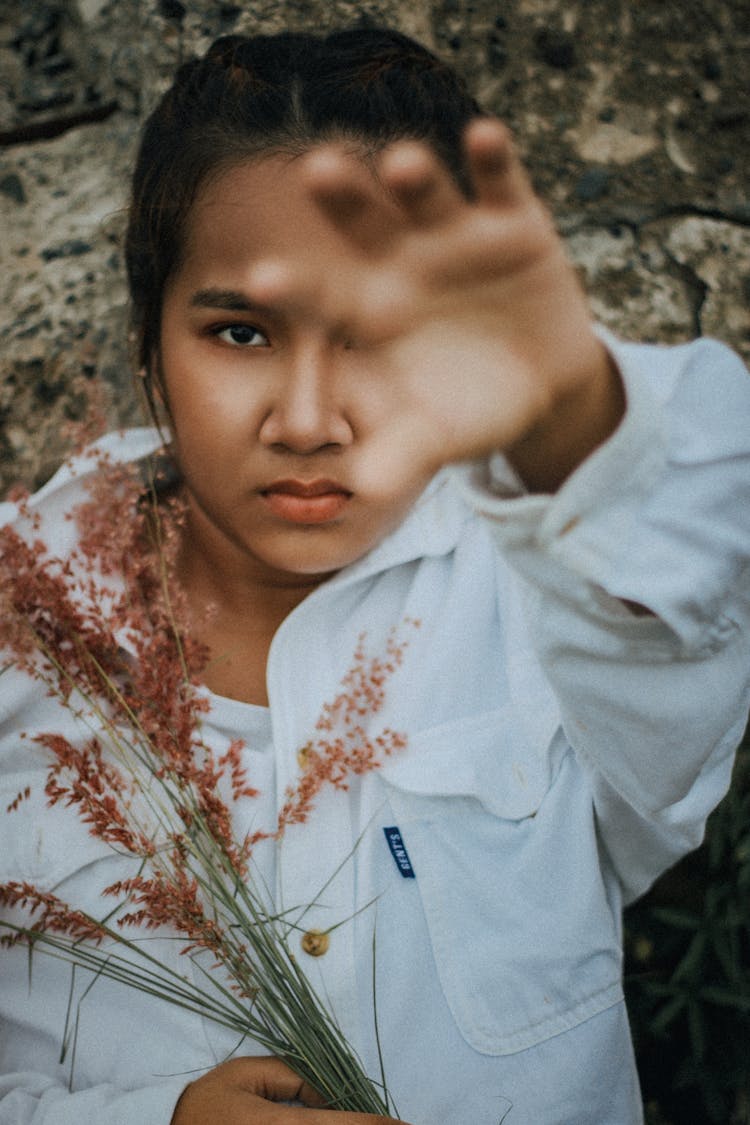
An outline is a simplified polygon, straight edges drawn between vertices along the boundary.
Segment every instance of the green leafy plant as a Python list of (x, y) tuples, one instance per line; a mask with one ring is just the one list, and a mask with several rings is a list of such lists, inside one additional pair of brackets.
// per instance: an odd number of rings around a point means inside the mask
[(649, 1125), (748, 1125), (750, 1121), (750, 845), (750, 738), (747, 733), (737, 759), (731, 790), (709, 820), (704, 844), (669, 872), (626, 915), (626, 990)]

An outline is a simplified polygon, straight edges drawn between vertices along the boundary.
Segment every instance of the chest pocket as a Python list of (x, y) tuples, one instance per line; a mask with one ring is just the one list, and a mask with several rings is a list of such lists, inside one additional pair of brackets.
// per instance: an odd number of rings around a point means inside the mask
[(522, 1050), (573, 1027), (622, 999), (618, 929), (599, 865), (591, 797), (577, 763), (559, 731), (545, 747), (531, 747), (510, 709), (483, 714), (467, 722), (444, 724), (410, 738), (408, 752), (382, 767), (389, 800), (415, 872), (440, 984), (456, 1024), (466, 1041), (481, 1054), (502, 1055)]
[[(62, 806), (48, 807), (44, 791), (45, 771), (40, 770), (5, 774), (0, 785), (0, 882), (28, 882), (42, 892), (54, 892), (64, 901), (97, 917), (102, 917), (112, 909), (113, 901), (101, 897), (102, 889), (127, 873), (132, 874), (132, 861), (117, 855), (110, 846), (92, 836), (74, 809)], [(9, 807), (28, 787), (29, 793), (9, 812)]]
[[(40, 1070), (56, 1073), (69, 1012), (75, 1015), (75, 1051), (68, 1051), (64, 1072), (80, 1089), (105, 1083), (126, 1090), (153, 1084), (155, 1075), (202, 1070), (212, 1064), (199, 1018), (137, 989), (78, 971), (74, 977), (68, 964), (60, 958), (42, 956), (42, 946), (35, 956), (30, 988), (27, 952), (22, 949), (0, 950), (0, 975), (4, 983), (0, 1000), (0, 1023), (7, 1018), (12, 1026), (22, 1013), (24, 1043), (28, 1044), (29, 1057)], [(52, 892), (68, 905), (102, 919), (112, 911), (115, 900), (100, 895), (103, 888), (138, 871), (139, 860), (119, 855), (105, 843), (91, 836), (73, 808), (47, 807), (44, 791), (44, 769), (4, 774), (0, 788), (0, 881), (29, 881), (42, 892)], [(181, 942), (149, 936), (147, 951), (171, 970), (185, 971), (189, 964), (179, 953)], [(5, 809), (30, 784), (31, 794), (10, 814)], [(20, 910), (8, 913), (14, 923), (27, 924), (28, 914)]]

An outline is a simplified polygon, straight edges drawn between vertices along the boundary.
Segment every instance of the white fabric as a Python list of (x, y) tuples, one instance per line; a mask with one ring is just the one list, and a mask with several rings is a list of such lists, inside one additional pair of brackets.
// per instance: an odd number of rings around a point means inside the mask
[[(299, 958), (373, 1075), (378, 1075), (371, 992), (374, 930), (379, 1027), (388, 1081), (400, 1116), (415, 1125), (634, 1125), (642, 1114), (621, 990), (621, 907), (701, 838), (706, 815), (725, 792), (748, 707), (748, 559), (750, 555), (750, 380), (737, 358), (709, 341), (674, 349), (626, 346), (606, 336), (625, 378), (629, 411), (621, 427), (552, 497), (524, 496), (502, 460), (445, 471), (434, 481), (401, 527), (373, 551), (310, 595), (277, 630), (267, 664), (273, 753), (264, 750), (257, 708), (214, 698), (205, 733), (217, 750), (252, 729), (247, 760), (265, 795), (238, 808), (238, 828), (272, 819), (298, 769), (297, 752), (312, 734), (322, 704), (335, 698), (362, 632), (368, 653), (383, 655), (392, 626), (409, 644), (370, 733), (389, 727), (407, 734), (408, 747), (344, 792), (323, 792), (309, 821), (288, 831), (278, 854), (258, 853), (259, 877), (273, 882), (278, 904), (304, 928), (335, 929), (326, 956)], [(29, 988), (27, 957), (21, 951), (0, 954), (0, 1124), (11, 1125), (168, 1124), (175, 1100), (196, 1071), (219, 1062), (237, 1046), (231, 1036), (197, 1019), (99, 981), (87, 994), (81, 977), (76, 1065), (57, 1063), (70, 985), (69, 968), (37, 955)], [(63, 810), (42, 807), (43, 758), (18, 733), (62, 728), (72, 720), (12, 670), (0, 677), (0, 809), (29, 782), (36, 794), (12, 816), (0, 815), (0, 879), (30, 878), (93, 910), (99, 890), (125, 867)], [(81, 478), (64, 469), (36, 498), (46, 538), (63, 548), (75, 534), (63, 515), (81, 494)], [(138, 457), (154, 446), (154, 435), (139, 431), (108, 441), (119, 457)], [(416, 877), (403, 878), (382, 828), (398, 826)], [(177, 959), (175, 946), (164, 941), (163, 956)]]

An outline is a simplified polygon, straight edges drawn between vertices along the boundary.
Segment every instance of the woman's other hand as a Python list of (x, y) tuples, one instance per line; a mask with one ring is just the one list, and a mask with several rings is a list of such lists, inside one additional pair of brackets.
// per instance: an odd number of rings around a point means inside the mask
[[(387, 1125), (405, 1125), (392, 1118), (326, 1109), (320, 1095), (280, 1060), (270, 1057), (236, 1058), (222, 1064), (189, 1085), (179, 1099), (170, 1125), (267, 1125)], [(294, 1107), (280, 1103), (292, 1101), (303, 1103), (301, 1107)]]

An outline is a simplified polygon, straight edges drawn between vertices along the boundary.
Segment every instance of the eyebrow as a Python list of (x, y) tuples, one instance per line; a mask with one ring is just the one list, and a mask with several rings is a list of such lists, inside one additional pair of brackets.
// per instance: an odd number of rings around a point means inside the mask
[(201, 308), (218, 308), (226, 311), (243, 312), (261, 312), (270, 313), (270, 309), (263, 305), (252, 301), (241, 292), (233, 290), (214, 288), (197, 290), (190, 299), (190, 306)]

